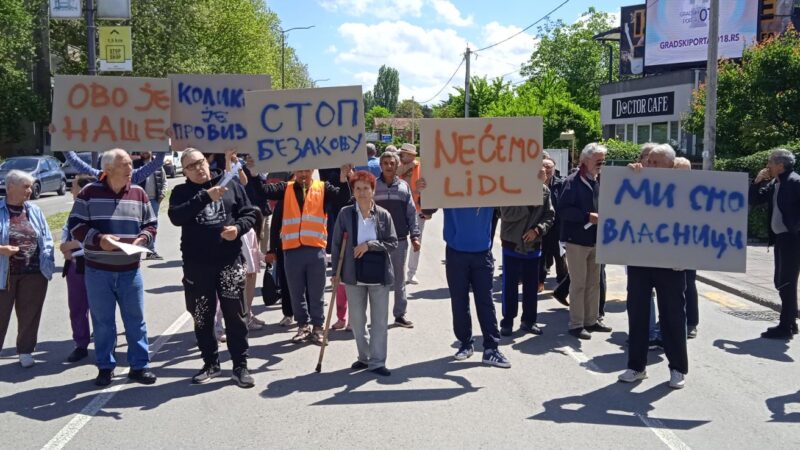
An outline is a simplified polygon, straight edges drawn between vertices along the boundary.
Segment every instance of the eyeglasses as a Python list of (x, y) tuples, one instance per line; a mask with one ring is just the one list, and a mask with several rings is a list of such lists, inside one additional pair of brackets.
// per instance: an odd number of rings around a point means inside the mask
[(184, 170), (196, 171), (201, 169), (206, 162), (207, 164), (207, 161), (203, 158), (204, 159), (200, 159), (197, 161), (183, 166)]

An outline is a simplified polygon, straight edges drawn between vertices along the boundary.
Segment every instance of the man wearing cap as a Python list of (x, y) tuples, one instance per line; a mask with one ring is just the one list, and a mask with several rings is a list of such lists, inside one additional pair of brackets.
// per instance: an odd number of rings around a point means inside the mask
[[(395, 324), (405, 328), (413, 328), (413, 323), (406, 318), (407, 306), (407, 301), (405, 285), (405, 269), (408, 252), (409, 234), (414, 252), (420, 252), (420, 231), (418, 227), (417, 212), (411, 187), (397, 175), (400, 164), (400, 159), (396, 153), (386, 151), (380, 156), (381, 175), (377, 180), (374, 199), (375, 203), (390, 212), (398, 239), (398, 246), (390, 253), (394, 274), (394, 308)], [(417, 149), (412, 145), (415, 155)]]

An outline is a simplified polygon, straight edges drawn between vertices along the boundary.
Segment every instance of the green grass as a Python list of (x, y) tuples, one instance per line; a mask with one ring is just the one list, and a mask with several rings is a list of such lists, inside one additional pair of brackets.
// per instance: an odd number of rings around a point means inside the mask
[(46, 218), (47, 222), (54, 240), (56, 244), (60, 242), (61, 231), (68, 218), (70, 211), (66, 211), (50, 215)]

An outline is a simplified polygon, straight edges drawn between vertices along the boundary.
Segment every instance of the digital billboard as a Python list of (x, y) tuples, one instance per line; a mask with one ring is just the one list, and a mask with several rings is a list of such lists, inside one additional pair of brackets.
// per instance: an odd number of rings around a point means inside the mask
[[(688, 63), (706, 62), (708, 49), (708, 30), (710, 19), (710, 0), (647, 0), (645, 52), (645, 67), (652, 67)], [(740, 58), (745, 47), (756, 43), (759, 17), (759, 0), (720, 0), (719, 54), (719, 59)]]
[(646, 7), (645, 3), (640, 5), (621, 7), (620, 50), (620, 75), (641, 75), (644, 71)]

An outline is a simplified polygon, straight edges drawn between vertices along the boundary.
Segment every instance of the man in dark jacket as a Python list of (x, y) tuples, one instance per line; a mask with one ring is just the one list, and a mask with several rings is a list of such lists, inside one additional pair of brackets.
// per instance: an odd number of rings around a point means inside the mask
[[(143, 181), (138, 184), (147, 194), (150, 199), (151, 206), (157, 218), (159, 210), (160, 203), (166, 195), (167, 187), (166, 174), (163, 167), (159, 167)], [(152, 152), (148, 151), (139, 152), (140, 158), (133, 163), (134, 170), (140, 168), (153, 160)], [(164, 259), (155, 251), (155, 236), (148, 248), (153, 252), (144, 259), (151, 260), (160, 260)]]
[(595, 262), (599, 188), (597, 178), (605, 161), (607, 147), (592, 142), (582, 150), (579, 170), (567, 177), (559, 202), (557, 213), (562, 221), (561, 240), (565, 242), (571, 281), (569, 292), (570, 302), (569, 334), (581, 339), (591, 339), (589, 332), (611, 332), (610, 328), (599, 322), (600, 277), (601, 273), (600, 265)]
[(175, 187), (170, 198), (169, 217), (173, 224), (182, 228), (181, 243), (184, 276), (183, 280), (187, 309), (194, 319), (195, 333), (205, 366), (191, 379), (195, 383), (203, 383), (221, 374), (218, 356), (218, 346), (214, 331), (217, 297), (225, 320), (228, 347), (234, 367), (232, 379), (241, 387), (249, 388), (254, 386), (254, 381), (247, 368), (248, 336), (246, 318), (249, 313), (244, 295), (245, 272), (241, 250), (241, 236), (252, 228), (256, 220), (256, 211), (250, 204), (243, 187), (239, 183), (230, 182), (225, 186), (219, 186), (222, 175), (212, 179), (207, 161), (198, 150), (190, 149), (182, 154), (181, 162), (187, 179), (186, 183)]
[[(561, 256), (560, 239), (560, 232), (561, 222), (559, 216), (555, 214), (552, 226), (549, 231), (542, 237), (542, 256), (540, 260), (539, 293), (543, 290), (545, 280), (550, 267), (555, 263), (557, 283), (561, 283), (568, 275), (567, 265), (565, 256)], [(543, 167), (545, 171), (546, 179), (545, 184), (548, 188), (550, 193), (550, 200), (553, 210), (556, 210), (558, 205), (558, 199), (563, 189), (565, 179), (557, 175), (555, 160), (548, 158), (543, 159)], [(564, 299), (563, 304), (567, 304)]]
[(774, 282), (780, 296), (782, 306), (778, 327), (772, 327), (762, 334), (763, 338), (780, 339), (791, 339), (798, 331), (797, 319), (798, 311), (798, 274), (800, 274), (800, 176), (794, 171), (795, 157), (791, 151), (784, 149), (776, 149), (771, 154), (766, 168), (761, 170), (751, 186), (749, 196), (751, 204), (755, 205), (767, 203), (768, 207), (768, 217), (769, 243), (775, 245), (775, 269)]

